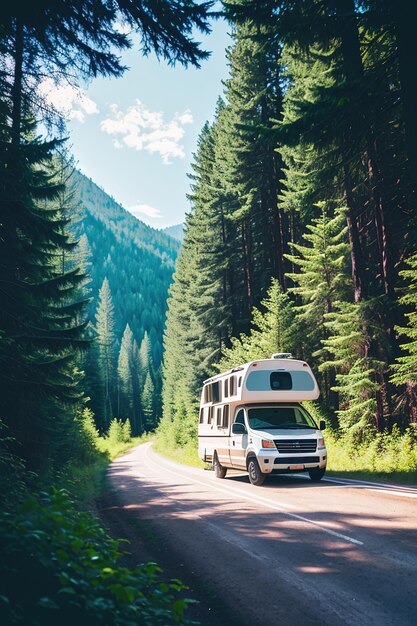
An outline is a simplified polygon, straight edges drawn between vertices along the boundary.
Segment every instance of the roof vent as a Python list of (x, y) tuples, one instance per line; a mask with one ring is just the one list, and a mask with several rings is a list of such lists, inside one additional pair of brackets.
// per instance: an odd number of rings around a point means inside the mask
[(271, 358), (276, 359), (290, 359), (292, 358), (292, 354), (290, 353), (286, 353), (282, 352), (284, 353), (275, 353), (271, 355)]

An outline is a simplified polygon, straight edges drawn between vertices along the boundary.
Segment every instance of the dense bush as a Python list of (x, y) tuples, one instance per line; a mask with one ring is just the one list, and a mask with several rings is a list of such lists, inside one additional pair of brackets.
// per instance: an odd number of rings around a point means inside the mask
[(118, 542), (111, 539), (90, 514), (77, 512), (66, 491), (53, 489), (48, 493), (27, 499), (12, 513), (0, 512), (1, 535), (0, 546), (0, 579), (2, 583), (0, 594), (0, 624), (43, 625), (106, 624), (114, 626), (190, 624), (183, 614), (188, 601), (178, 595), (185, 587), (178, 581), (164, 582), (161, 578), (161, 571), (155, 563), (140, 564), (134, 570), (119, 565), (121, 554)]
[(107, 435), (108, 440), (112, 443), (126, 443), (130, 441), (131, 437), (131, 428), (130, 421), (123, 422), (122, 420), (117, 420), (115, 417), (110, 423)]
[(391, 433), (386, 432), (380, 433), (370, 433), (369, 439), (360, 442), (334, 431), (326, 431), (325, 435), (329, 461), (328, 469), (340, 472), (366, 472), (386, 474), (397, 472), (408, 474), (410, 480), (417, 481), (417, 428), (413, 424), (403, 432), (395, 425)]

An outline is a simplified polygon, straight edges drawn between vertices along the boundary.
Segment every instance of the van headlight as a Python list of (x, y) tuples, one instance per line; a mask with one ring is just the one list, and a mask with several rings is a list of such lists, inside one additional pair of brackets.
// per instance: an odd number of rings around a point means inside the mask
[(319, 437), (318, 440), (317, 444), (318, 448), (324, 448), (325, 446), (324, 439), (323, 437)]
[(274, 441), (261, 439), (261, 444), (262, 448), (276, 448)]

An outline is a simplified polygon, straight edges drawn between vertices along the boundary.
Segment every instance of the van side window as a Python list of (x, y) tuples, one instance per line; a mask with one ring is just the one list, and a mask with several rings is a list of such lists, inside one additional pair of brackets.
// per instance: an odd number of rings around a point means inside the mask
[(240, 409), (237, 414), (235, 418), (235, 423), (238, 423), (245, 424), (244, 417), (244, 410), (242, 409)]
[(211, 395), (212, 397), (211, 390), (211, 386), (212, 385), (208, 384), (204, 387), (204, 401), (206, 404), (210, 402), (211, 402)]
[(208, 424), (211, 424), (213, 419), (213, 408), (211, 405), (208, 410)]
[(199, 423), (203, 423), (204, 421), (204, 408), (201, 408), (200, 411)]
[(230, 396), (232, 396), (236, 395), (236, 376), (232, 376), (230, 379)]
[(211, 384), (212, 391), (212, 402), (216, 403), (220, 401), (220, 385), (218, 381)]
[(227, 377), (224, 382), (224, 396), (225, 398), (229, 396), (229, 380)]
[(223, 408), (219, 407), (217, 409), (217, 414), (216, 423), (218, 427), (222, 425), (222, 409)]
[(224, 405), (223, 410), (223, 422), (222, 424), (223, 428), (228, 428), (229, 426), (229, 405)]

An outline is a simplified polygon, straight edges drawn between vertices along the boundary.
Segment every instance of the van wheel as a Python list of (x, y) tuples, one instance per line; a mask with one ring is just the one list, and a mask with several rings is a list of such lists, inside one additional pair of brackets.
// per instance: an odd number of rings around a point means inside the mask
[(251, 457), (248, 462), (247, 469), (249, 475), (249, 479), (252, 485), (261, 486), (264, 482), (266, 476), (261, 471), (258, 463), (255, 457)]
[(216, 477), (222, 479), (226, 477), (227, 472), (227, 468), (223, 467), (220, 463), (218, 459), (217, 453), (214, 454), (213, 463), (213, 467), (215, 474)]
[(314, 482), (319, 482), (323, 477), (325, 473), (325, 468), (315, 468), (308, 470), (308, 472), (311, 480)]

